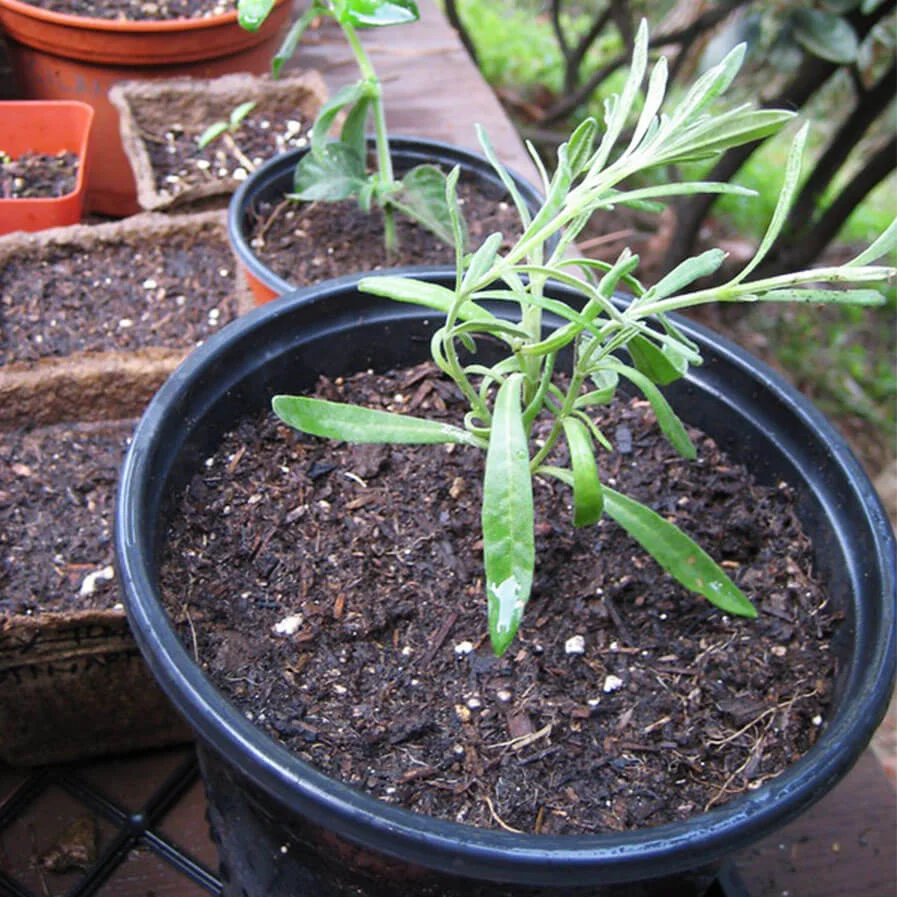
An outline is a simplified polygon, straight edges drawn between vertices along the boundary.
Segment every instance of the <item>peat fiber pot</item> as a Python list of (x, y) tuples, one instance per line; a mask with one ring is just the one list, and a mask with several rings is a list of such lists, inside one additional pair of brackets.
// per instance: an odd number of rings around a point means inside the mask
[[(706, 362), (667, 393), (684, 420), (705, 430), (763, 483), (790, 482), (805, 529), (814, 542), (818, 571), (845, 618), (836, 641), (840, 662), (829, 718), (811, 751), (776, 778), (718, 808), (680, 822), (629, 832), (563, 837), (488, 831), (410, 813), (326, 777), (262, 734), (212, 686), (176, 634), (160, 602), (157, 561), (165, 534), (169, 501), (237, 419), (268, 407), (272, 394), (312, 388), (317, 378), (422, 362), (439, 317), (430, 311), (360, 294), (351, 279), (291, 294), (239, 319), (195, 351), (160, 390), (139, 425), (121, 479), (115, 538), (121, 582), (134, 635), (159, 683), (196, 732), (228, 897), (350, 897), (420, 897), (586, 895), (622, 897), (685, 897), (704, 894), (724, 857), (766, 836), (808, 808), (841, 779), (860, 754), (884, 713), (895, 671), (895, 543), (888, 521), (869, 481), (843, 441), (817, 411), (780, 378), (735, 346), (688, 322), (677, 325), (699, 345)], [(449, 287), (453, 276), (443, 272), (430, 277)], [(575, 301), (564, 289), (551, 287), (556, 296)]]
[(78, 101), (0, 101), (0, 151), (15, 159), (28, 152), (50, 155), (66, 152), (74, 153), (78, 158), (78, 169), (74, 189), (59, 197), (17, 198), (0, 198), (0, 235), (16, 231), (31, 232), (78, 223), (81, 219), (86, 198), (86, 182), (90, 156), (90, 142), (94, 113), (91, 106)]
[[(228, 216), (228, 232), (232, 247), (257, 304), (261, 305), (295, 289), (296, 285), (288, 282), (260, 260), (250, 243), (248, 223), (261, 203), (279, 204), (285, 195), (293, 191), (293, 169), (309, 149), (300, 149), (284, 153), (271, 159), (250, 175), (240, 186), (231, 199)], [(413, 137), (391, 137), (389, 141), (390, 151), (396, 173), (400, 176), (415, 166), (427, 163), (436, 165), (447, 171), (457, 165), (461, 167), (462, 175), (472, 178), (484, 191), (500, 197), (507, 193), (491, 164), (480, 155), (443, 142)], [(512, 176), (524, 200), (535, 214), (541, 206), (541, 196), (531, 184), (512, 172)], [(419, 270), (409, 270), (409, 276), (416, 276)]]
[(256, 34), (240, 29), (236, 11), (204, 18), (161, 21), (122, 21), (76, 16), (44, 10), (19, 0), (0, 0), (0, 30), (6, 33), (10, 63), (20, 96), (30, 99), (72, 99), (90, 103), (96, 112), (94, 163), (88, 183), (88, 204), (91, 211), (122, 217), (139, 211), (133, 174), (122, 147), (117, 111), (108, 98), (110, 88), (121, 81), (179, 77), (209, 78), (234, 72), (260, 74), (267, 71), (279, 33), (291, 13), (288, 0), (277, 0), (276, 8)]

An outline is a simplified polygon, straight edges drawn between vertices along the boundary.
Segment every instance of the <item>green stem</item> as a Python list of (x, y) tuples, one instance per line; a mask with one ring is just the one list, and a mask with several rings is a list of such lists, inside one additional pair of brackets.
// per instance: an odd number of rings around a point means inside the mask
[[(383, 185), (391, 187), (395, 182), (389, 145), (385, 111), (382, 96), (382, 85), (353, 26), (347, 23), (340, 22), (341, 27), (352, 50), (363, 79), (371, 85), (371, 101), (374, 124), (374, 136), (378, 171)], [(388, 253), (393, 253), (397, 246), (397, 239), (395, 223), (395, 208), (387, 201), (383, 206), (385, 245)], [(386, 190), (386, 195), (390, 194), (391, 190)]]

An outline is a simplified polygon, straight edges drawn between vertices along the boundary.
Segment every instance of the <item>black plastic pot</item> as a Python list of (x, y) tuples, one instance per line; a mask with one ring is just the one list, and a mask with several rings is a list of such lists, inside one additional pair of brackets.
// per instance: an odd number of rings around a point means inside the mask
[[(291, 294), (234, 322), (196, 351), (161, 389), (140, 423), (123, 470), (116, 527), (119, 573), (135, 637), (156, 678), (198, 735), (214, 827), (220, 844), (229, 897), (361, 897), (436, 897), (585, 894), (606, 897), (692, 897), (703, 894), (723, 858), (780, 828), (827, 792), (852, 766), (884, 714), (895, 673), (895, 618), (897, 566), (893, 533), (873, 488), (841, 438), (816, 410), (783, 380), (735, 346), (692, 324), (680, 325), (701, 347), (707, 362), (667, 393), (685, 420), (707, 431), (766, 483), (789, 482), (799, 497), (799, 513), (814, 542), (818, 569), (845, 618), (837, 647), (841, 660), (832, 714), (812, 751), (777, 778), (722, 807), (682, 822), (629, 833), (567, 837), (528, 836), (482, 830), (401, 811), (322, 775), (259, 732), (211, 685), (176, 635), (158, 599), (157, 560), (171, 498), (237, 418), (268, 406), (272, 394), (311, 387), (320, 373), (337, 376), (370, 367), (379, 369), (422, 361), (438, 317), (428, 311), (357, 293), (353, 281), (331, 282), (320, 288)], [(443, 271), (431, 277), (450, 286), (453, 275)]]
[[(257, 304), (262, 304), (297, 288), (265, 265), (256, 255), (247, 238), (248, 222), (253, 211), (263, 202), (279, 203), (285, 195), (293, 190), (294, 168), (309, 149), (297, 149), (274, 157), (250, 175), (240, 186), (231, 199), (228, 215), (228, 231), (231, 244)], [(484, 157), (444, 142), (408, 137), (391, 137), (389, 142), (391, 156), (396, 173), (402, 175), (414, 166), (430, 162), (447, 170), (459, 165), (464, 175), (474, 178), (487, 192), (494, 192), (497, 198), (506, 195), (507, 191), (492, 166)], [(541, 207), (542, 197), (532, 185), (512, 172), (515, 185), (533, 213)], [(419, 274), (424, 268), (406, 270)]]

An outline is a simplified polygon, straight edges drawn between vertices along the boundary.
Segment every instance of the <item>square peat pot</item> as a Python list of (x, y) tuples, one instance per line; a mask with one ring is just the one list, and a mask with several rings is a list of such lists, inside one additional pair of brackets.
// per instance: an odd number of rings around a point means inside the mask
[(35, 231), (78, 223), (81, 219), (85, 201), (90, 136), (94, 115), (92, 107), (79, 101), (2, 101), (0, 105), (0, 152), (16, 159), (26, 152), (53, 155), (63, 152), (72, 152), (78, 156), (78, 168), (74, 189), (70, 192), (58, 197), (24, 198), (4, 198), (0, 190), (0, 235), (14, 231)]

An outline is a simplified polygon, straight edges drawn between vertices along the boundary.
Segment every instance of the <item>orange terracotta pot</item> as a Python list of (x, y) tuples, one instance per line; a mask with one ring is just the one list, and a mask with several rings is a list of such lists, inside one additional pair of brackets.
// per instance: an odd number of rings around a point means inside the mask
[(92, 211), (121, 216), (137, 213), (136, 189), (131, 169), (122, 148), (117, 111), (108, 98), (110, 87), (121, 81), (179, 77), (214, 77), (233, 72), (262, 73), (267, 70), (281, 31), (290, 16), (289, 0), (277, 0), (276, 6), (259, 32), (249, 33), (238, 26), (236, 12), (205, 18), (149, 22), (112, 21), (50, 12), (17, 0), (0, 0), (0, 29), (6, 33), (10, 63), (21, 95), (30, 99), (69, 99), (87, 102), (95, 109), (93, 166), (88, 184), (88, 206)]
[(91, 130), (94, 114), (92, 107), (83, 102), (69, 101), (2, 101), (0, 105), (0, 150), (15, 159), (27, 152), (54, 154), (65, 151), (75, 153), (80, 161), (74, 190), (61, 197), (14, 199), (0, 198), (0, 235), (16, 231), (35, 231), (78, 223), (83, 213), (90, 158), (89, 150)]

